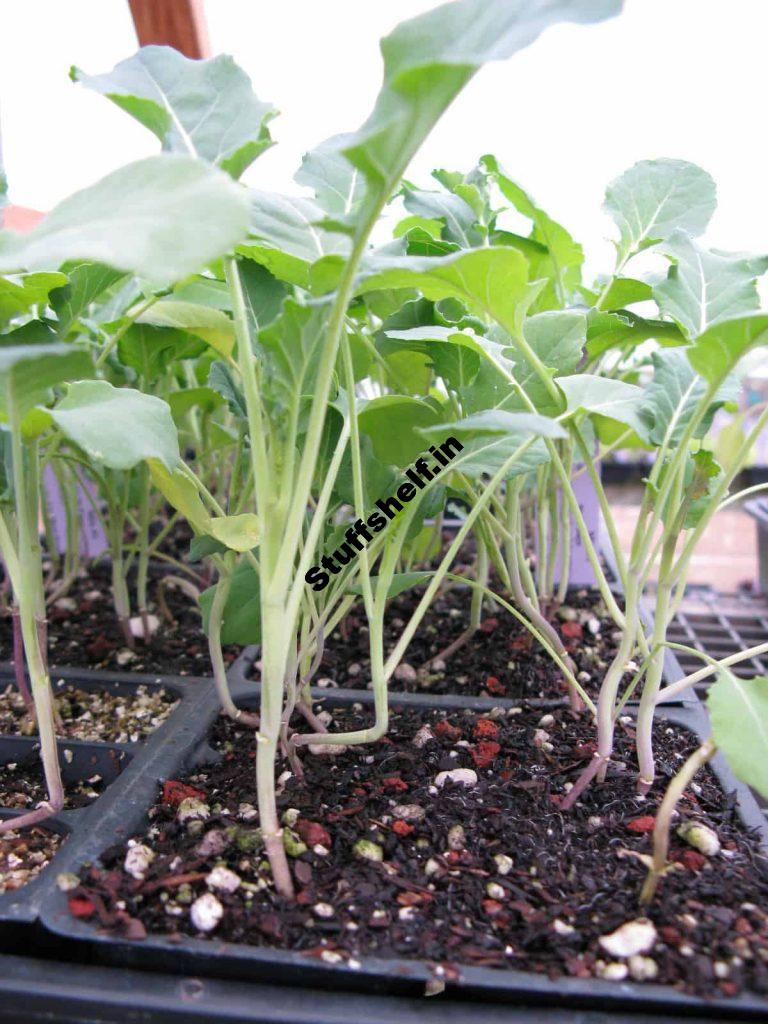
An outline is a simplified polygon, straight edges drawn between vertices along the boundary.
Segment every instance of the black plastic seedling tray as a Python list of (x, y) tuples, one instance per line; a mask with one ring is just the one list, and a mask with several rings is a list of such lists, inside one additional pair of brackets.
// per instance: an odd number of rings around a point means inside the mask
[[(61, 769), (65, 784), (83, 780), (99, 774), (105, 782), (105, 791), (88, 806), (63, 810), (40, 825), (68, 836), (44, 871), (21, 889), (0, 895), (0, 935), (15, 948), (20, 935), (16, 927), (30, 926), (38, 919), (42, 897), (54, 886), (58, 875), (70, 871), (78, 852), (80, 841), (88, 835), (112, 799), (112, 787), (123, 784), (122, 775), (152, 756), (152, 751), (172, 743), (179, 727), (178, 720), (186, 715), (188, 705), (193, 704), (202, 693), (208, 693), (212, 686), (209, 680), (185, 677), (129, 676), (69, 668), (54, 679), (54, 689), (62, 688), (72, 681), (82, 689), (108, 689), (127, 694), (141, 686), (151, 689), (163, 687), (178, 697), (179, 703), (162, 724), (142, 742), (124, 744), (62, 739), (58, 742)], [(36, 738), (0, 734), (0, 763), (20, 762), (39, 747)], [(17, 817), (23, 812), (0, 808), (0, 818)], [(13, 674), (0, 672), (0, 688), (13, 681)]]
[[(296, 952), (192, 938), (170, 939), (152, 935), (140, 942), (130, 942), (98, 931), (93, 924), (71, 918), (65, 895), (54, 889), (45, 893), (40, 915), (45, 928), (59, 937), (71, 954), (80, 944), (81, 958), (93, 963), (255, 982), (327, 988), (339, 993), (360, 991), (408, 997), (423, 994), (425, 984), (435, 977), (427, 963), (402, 959), (364, 958), (358, 970), (311, 960)], [(750, 996), (706, 1001), (663, 986), (561, 978), (554, 982), (533, 973), (466, 966), (448, 986), (449, 998), (593, 1011), (624, 1010), (636, 1013), (698, 1014), (719, 1019), (748, 1019), (766, 1021), (768, 1002)], [(208, 732), (219, 712), (213, 692), (205, 692), (178, 714), (172, 736), (161, 748), (156, 744), (135, 759), (103, 800), (100, 817), (86, 835), (78, 837), (74, 868), (96, 861), (107, 848), (141, 831), (147, 823), (147, 812), (156, 799), (158, 781), (174, 777), (218, 756), (207, 743)], [(768, 846), (768, 826), (749, 789), (738, 782), (720, 757), (712, 765), (726, 791), (734, 792), (743, 822), (759, 831)], [(439, 700), (405, 693), (394, 698), (393, 705), (484, 710), (499, 703), (483, 698), (443, 697)], [(701, 707), (663, 708), (661, 715), (701, 736), (706, 734), (706, 717)], [(327, 705), (372, 704), (372, 696), (364, 692), (351, 694), (322, 690)], [(256, 706), (259, 689), (252, 684), (234, 683), (234, 698), (243, 706)]]

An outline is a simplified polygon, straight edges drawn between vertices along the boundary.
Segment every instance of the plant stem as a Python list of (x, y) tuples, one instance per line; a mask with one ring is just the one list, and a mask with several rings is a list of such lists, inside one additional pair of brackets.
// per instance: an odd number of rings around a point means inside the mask
[(644, 905), (649, 903), (654, 895), (659, 881), (666, 869), (669, 846), (669, 838), (672, 816), (686, 789), (696, 774), (714, 755), (717, 749), (712, 739), (708, 739), (689, 757), (669, 784), (657, 812), (653, 834), (653, 864), (648, 873), (641, 891), (640, 902)]

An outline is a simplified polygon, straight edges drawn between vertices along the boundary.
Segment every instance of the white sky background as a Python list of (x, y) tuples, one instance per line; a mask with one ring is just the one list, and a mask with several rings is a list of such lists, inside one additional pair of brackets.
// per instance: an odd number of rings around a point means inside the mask
[[(768, 37), (768, 0), (626, 0), (624, 13), (618, 19), (594, 26), (557, 26), (512, 60), (486, 66), (447, 113), (409, 170), (409, 177), (427, 187), (432, 166), (467, 170), (481, 153), (494, 152), (512, 175), (588, 249), (591, 268), (609, 269), (611, 224), (600, 211), (605, 183), (639, 159), (661, 156), (685, 158), (703, 165), (717, 180), (720, 204), (706, 239), (720, 248), (759, 251), (768, 249), (765, 41)], [(69, 82), (68, 69), (73, 62), (91, 73), (106, 71), (135, 50), (136, 42), (126, 0), (4, 0), (0, 6), (0, 128), (12, 201), (42, 210), (122, 164), (157, 151), (155, 138), (105, 99)], [(213, 52), (230, 52), (251, 76), (258, 96), (275, 104), (283, 113), (271, 126), (278, 144), (257, 161), (245, 179), (263, 188), (287, 191), (303, 152), (329, 135), (356, 128), (369, 113), (382, 75), (378, 39), (398, 21), (436, 5), (434, 0), (206, 0)]]

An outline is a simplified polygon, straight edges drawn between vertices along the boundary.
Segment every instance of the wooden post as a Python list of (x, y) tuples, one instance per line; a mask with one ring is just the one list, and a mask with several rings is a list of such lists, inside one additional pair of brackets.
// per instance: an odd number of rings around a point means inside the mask
[(203, 4), (203, 0), (128, 0), (140, 46), (152, 44), (171, 46), (190, 58), (199, 59), (211, 56), (211, 50)]

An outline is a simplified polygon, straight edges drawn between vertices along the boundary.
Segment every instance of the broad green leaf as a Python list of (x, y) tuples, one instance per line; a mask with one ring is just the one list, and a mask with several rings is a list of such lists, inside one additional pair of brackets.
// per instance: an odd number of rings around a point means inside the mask
[(424, 448), (424, 441), (418, 429), (439, 423), (440, 417), (433, 407), (425, 401), (407, 396), (388, 395), (371, 400), (360, 412), (358, 417), (360, 430), (371, 438), (374, 454), (383, 463), (405, 468)]
[(639, 161), (607, 186), (604, 206), (619, 227), (620, 237), (617, 247), (619, 265), (623, 264), (630, 256), (670, 237), (676, 230), (681, 229), (696, 237), (704, 231), (716, 206), (716, 191), (714, 182), (708, 173), (692, 163), (673, 159)]
[[(416, 572), (395, 573), (392, 577), (386, 596), (390, 599), (414, 587), (428, 582), (435, 573), (424, 571), (414, 571)], [(362, 594), (362, 584), (352, 584), (347, 587), (348, 592), (356, 594)], [(378, 576), (371, 576), (371, 585), (375, 589), (378, 584)]]
[[(586, 340), (587, 321), (585, 313), (553, 310), (536, 314), (526, 319), (523, 325), (523, 334), (526, 341), (552, 377), (556, 372), (569, 373), (575, 370), (580, 362)], [(553, 403), (548, 391), (536, 370), (523, 354), (512, 348), (506, 348), (503, 355), (510, 361), (509, 369), (538, 410), (560, 411), (552, 408)]]
[(662, 250), (672, 261), (667, 278), (654, 287), (654, 297), (662, 313), (674, 319), (691, 339), (698, 336), (714, 323), (758, 309), (760, 304), (755, 280), (766, 264), (761, 267), (756, 259), (736, 254), (720, 253), (704, 249), (683, 231), (676, 231), (665, 244)]
[(288, 405), (303, 396), (311, 395), (319, 358), (327, 312), (324, 306), (303, 306), (292, 299), (287, 299), (279, 318), (258, 334), (258, 347), (266, 363), (265, 388), (272, 396)]
[(208, 529), (210, 534), (218, 541), (230, 549), (240, 552), (249, 551), (258, 545), (260, 533), (258, 517), (252, 513), (244, 513), (242, 514), (211, 518)]
[(722, 380), (735, 368), (741, 357), (754, 347), (768, 345), (768, 314), (756, 313), (722, 321), (710, 327), (696, 339), (692, 347), (686, 350), (691, 363), (695, 370), (712, 383)]
[(538, 291), (538, 285), (528, 283), (528, 265), (524, 256), (516, 249), (497, 247), (463, 251), (441, 258), (405, 257), (381, 257), (378, 261), (378, 268), (360, 276), (357, 287), (359, 292), (395, 288), (418, 288), (427, 299), (458, 298), (474, 312), (492, 318), (511, 335), (519, 333), (526, 312)]
[(200, 386), (172, 392), (165, 397), (177, 426), (186, 413), (193, 409), (200, 409), (205, 413), (209, 413), (224, 405), (224, 398), (212, 388), (204, 386)]
[(251, 332), (256, 333), (270, 324), (279, 316), (284, 300), (290, 292), (290, 287), (272, 275), (266, 268), (251, 260), (241, 259), (238, 262), (238, 269), (244, 296)]
[(207, 385), (225, 399), (231, 413), (237, 418), (243, 421), (247, 420), (247, 410), (244, 397), (240, 387), (236, 384), (229, 366), (222, 362), (216, 361), (211, 365)]
[(762, 676), (750, 679), (741, 679), (726, 669), (720, 669), (716, 682), (709, 690), (707, 696), (707, 706), (710, 716), (713, 739), (723, 753), (737, 777), (758, 791), (763, 797), (768, 798), (768, 677)]
[(440, 220), (443, 224), (443, 237), (465, 249), (475, 248), (483, 243), (483, 237), (476, 229), (477, 218), (471, 207), (459, 196), (451, 193), (416, 190), (403, 188), (403, 199), (405, 207), (411, 214), (427, 220)]
[(64, 270), (68, 278), (63, 287), (58, 287), (50, 296), (51, 304), (58, 318), (58, 332), (63, 338), (90, 309), (91, 305), (119, 280), (122, 276), (120, 272), (102, 264), (90, 262), (65, 264)]
[[(653, 297), (653, 286), (647, 282), (627, 277), (616, 277), (611, 279), (608, 290), (602, 297), (600, 308), (605, 311), (622, 310), (629, 306), (639, 302), (645, 301)], [(594, 304), (602, 293), (602, 289), (592, 292), (587, 289), (581, 289), (589, 301)]]
[(239, 246), (238, 251), (266, 267), (276, 278), (307, 288), (310, 282), (310, 267), (321, 259), (330, 255), (346, 256), (352, 246), (347, 234), (322, 227), (323, 211), (316, 203), (306, 198), (282, 195), (251, 189), (250, 196), (251, 202), (249, 239)]
[[(449, 435), (458, 435), (461, 439), (466, 435), (471, 436), (521, 434), (526, 434), (556, 439), (566, 438), (569, 434), (556, 420), (530, 413), (509, 412), (499, 409), (490, 409), (486, 411), (475, 413), (460, 420), (443, 424), (440, 429)], [(436, 433), (433, 428), (429, 434)]]
[(0, 273), (33, 270), (55, 269), (70, 261), (90, 260), (139, 275), (158, 285), (168, 285), (188, 276), (231, 249), (246, 236), (248, 221), (247, 193), (224, 174), (192, 158), (166, 154), (131, 163), (64, 200), (27, 235), (0, 232)]
[(584, 259), (583, 249), (571, 236), (566, 229), (536, 205), (529, 195), (504, 172), (494, 156), (486, 155), (481, 160), (481, 165), (496, 183), (503, 196), (512, 204), (519, 213), (532, 221), (531, 240), (546, 247), (546, 261), (540, 261), (531, 276), (550, 276), (554, 279), (557, 304), (562, 306), (570, 293), (581, 282), (581, 269)]
[(0, 348), (0, 419), (14, 421), (20, 425), (24, 418), (35, 406), (45, 404), (50, 400), (52, 388), (57, 385), (94, 374), (92, 361), (86, 352), (64, 343), (44, 343), (33, 345), (14, 345)]
[[(221, 633), (221, 641), (225, 644), (255, 644), (261, 642), (260, 589), (260, 581), (258, 575), (248, 560), (242, 560), (233, 573), (231, 587), (224, 609)], [(203, 616), (203, 628), (207, 633), (211, 606), (216, 586), (212, 586), (200, 595), (200, 604)]]
[(189, 343), (189, 337), (183, 332), (143, 323), (133, 323), (119, 340), (117, 349), (120, 362), (134, 370), (142, 379), (145, 385), (156, 380), (167, 368), (179, 352), (182, 352)]
[(150, 458), (148, 462), (153, 483), (173, 508), (181, 513), (197, 534), (207, 534), (211, 521), (211, 517), (201, 499), (195, 483), (177, 467), (169, 469), (158, 458)]
[(137, 323), (186, 331), (200, 338), (220, 354), (227, 356), (231, 355), (235, 342), (235, 333), (233, 321), (221, 310), (196, 303), (171, 299), (158, 301), (138, 318)]
[(323, 212), (344, 222), (355, 216), (365, 196), (365, 179), (342, 152), (349, 139), (348, 135), (338, 135), (326, 140), (303, 157), (301, 167), (294, 177), (295, 181), (312, 189), (317, 203)]
[(168, 405), (161, 399), (126, 388), (114, 388), (108, 381), (79, 381), (69, 386), (66, 396), (50, 412), (51, 417), (63, 434), (81, 448), (95, 461), (115, 470), (130, 469), (145, 460), (156, 459), (171, 473), (180, 461), (177, 433)]
[(180, 301), (189, 302), (210, 307), (231, 313), (232, 304), (229, 289), (225, 282), (200, 275), (196, 275), (178, 285), (173, 289), (173, 297)]
[[(477, 480), (495, 474), (520, 447), (531, 439), (531, 433), (527, 429), (502, 435), (487, 433), (474, 438), (467, 437), (463, 442), (463, 450), (456, 455), (446, 468), (445, 472), (457, 471), (472, 479)], [(536, 438), (508, 469), (508, 478), (529, 473), (540, 465), (549, 461), (550, 457), (546, 446), (540, 438)], [(445, 432), (438, 436), (436, 431), (431, 440), (438, 441), (444, 440)]]
[[(654, 444), (661, 445), (664, 441), (673, 446), (679, 442), (707, 388), (706, 381), (694, 371), (684, 349), (673, 348), (653, 353), (654, 377), (645, 389), (640, 405), (640, 413), (647, 426), (648, 439)], [(716, 411), (724, 405), (738, 400), (740, 389), (739, 382), (730, 376), (719, 389), (694, 436), (701, 437), (708, 431)]]
[(364, 209), (369, 215), (391, 194), (405, 168), (443, 112), (484, 61), (505, 59), (535, 40), (548, 25), (561, 21), (596, 22), (621, 10), (617, 0), (598, 0), (588, 3), (576, 0), (460, 0), (441, 6), (397, 26), (380, 44), (384, 60), (384, 81), (371, 116), (347, 143), (344, 153), (366, 176), (371, 187)]
[(46, 306), (51, 292), (67, 284), (67, 276), (61, 273), (33, 273), (0, 278), (0, 325), (7, 323), (16, 317), (28, 313), (35, 307)]
[(649, 339), (654, 339), (662, 345), (683, 345), (687, 340), (677, 325), (671, 322), (653, 319), (646, 319), (626, 310), (608, 313), (593, 310), (588, 314), (587, 337), (587, 351), (591, 358), (595, 358), (612, 348), (630, 351)]
[(556, 382), (565, 395), (568, 413), (584, 412), (618, 421), (631, 428), (643, 439), (647, 439), (647, 425), (641, 413), (643, 389), (635, 385), (619, 380), (587, 374), (575, 374), (569, 377), (556, 377)]
[(711, 499), (723, 479), (723, 470), (710, 451), (701, 450), (691, 455), (684, 479), (684, 497), (687, 502), (687, 510), (681, 527), (686, 530), (696, 527), (705, 515), (712, 511)]
[(230, 56), (220, 55), (208, 60), (189, 59), (170, 46), (145, 46), (133, 56), (117, 64), (111, 72), (90, 76), (75, 68), (70, 71), (73, 79), (106, 96), (155, 134), (166, 151), (189, 154), (221, 167), (236, 178), (271, 144), (268, 123), (277, 113), (273, 107), (258, 100), (253, 91), (250, 79)]

